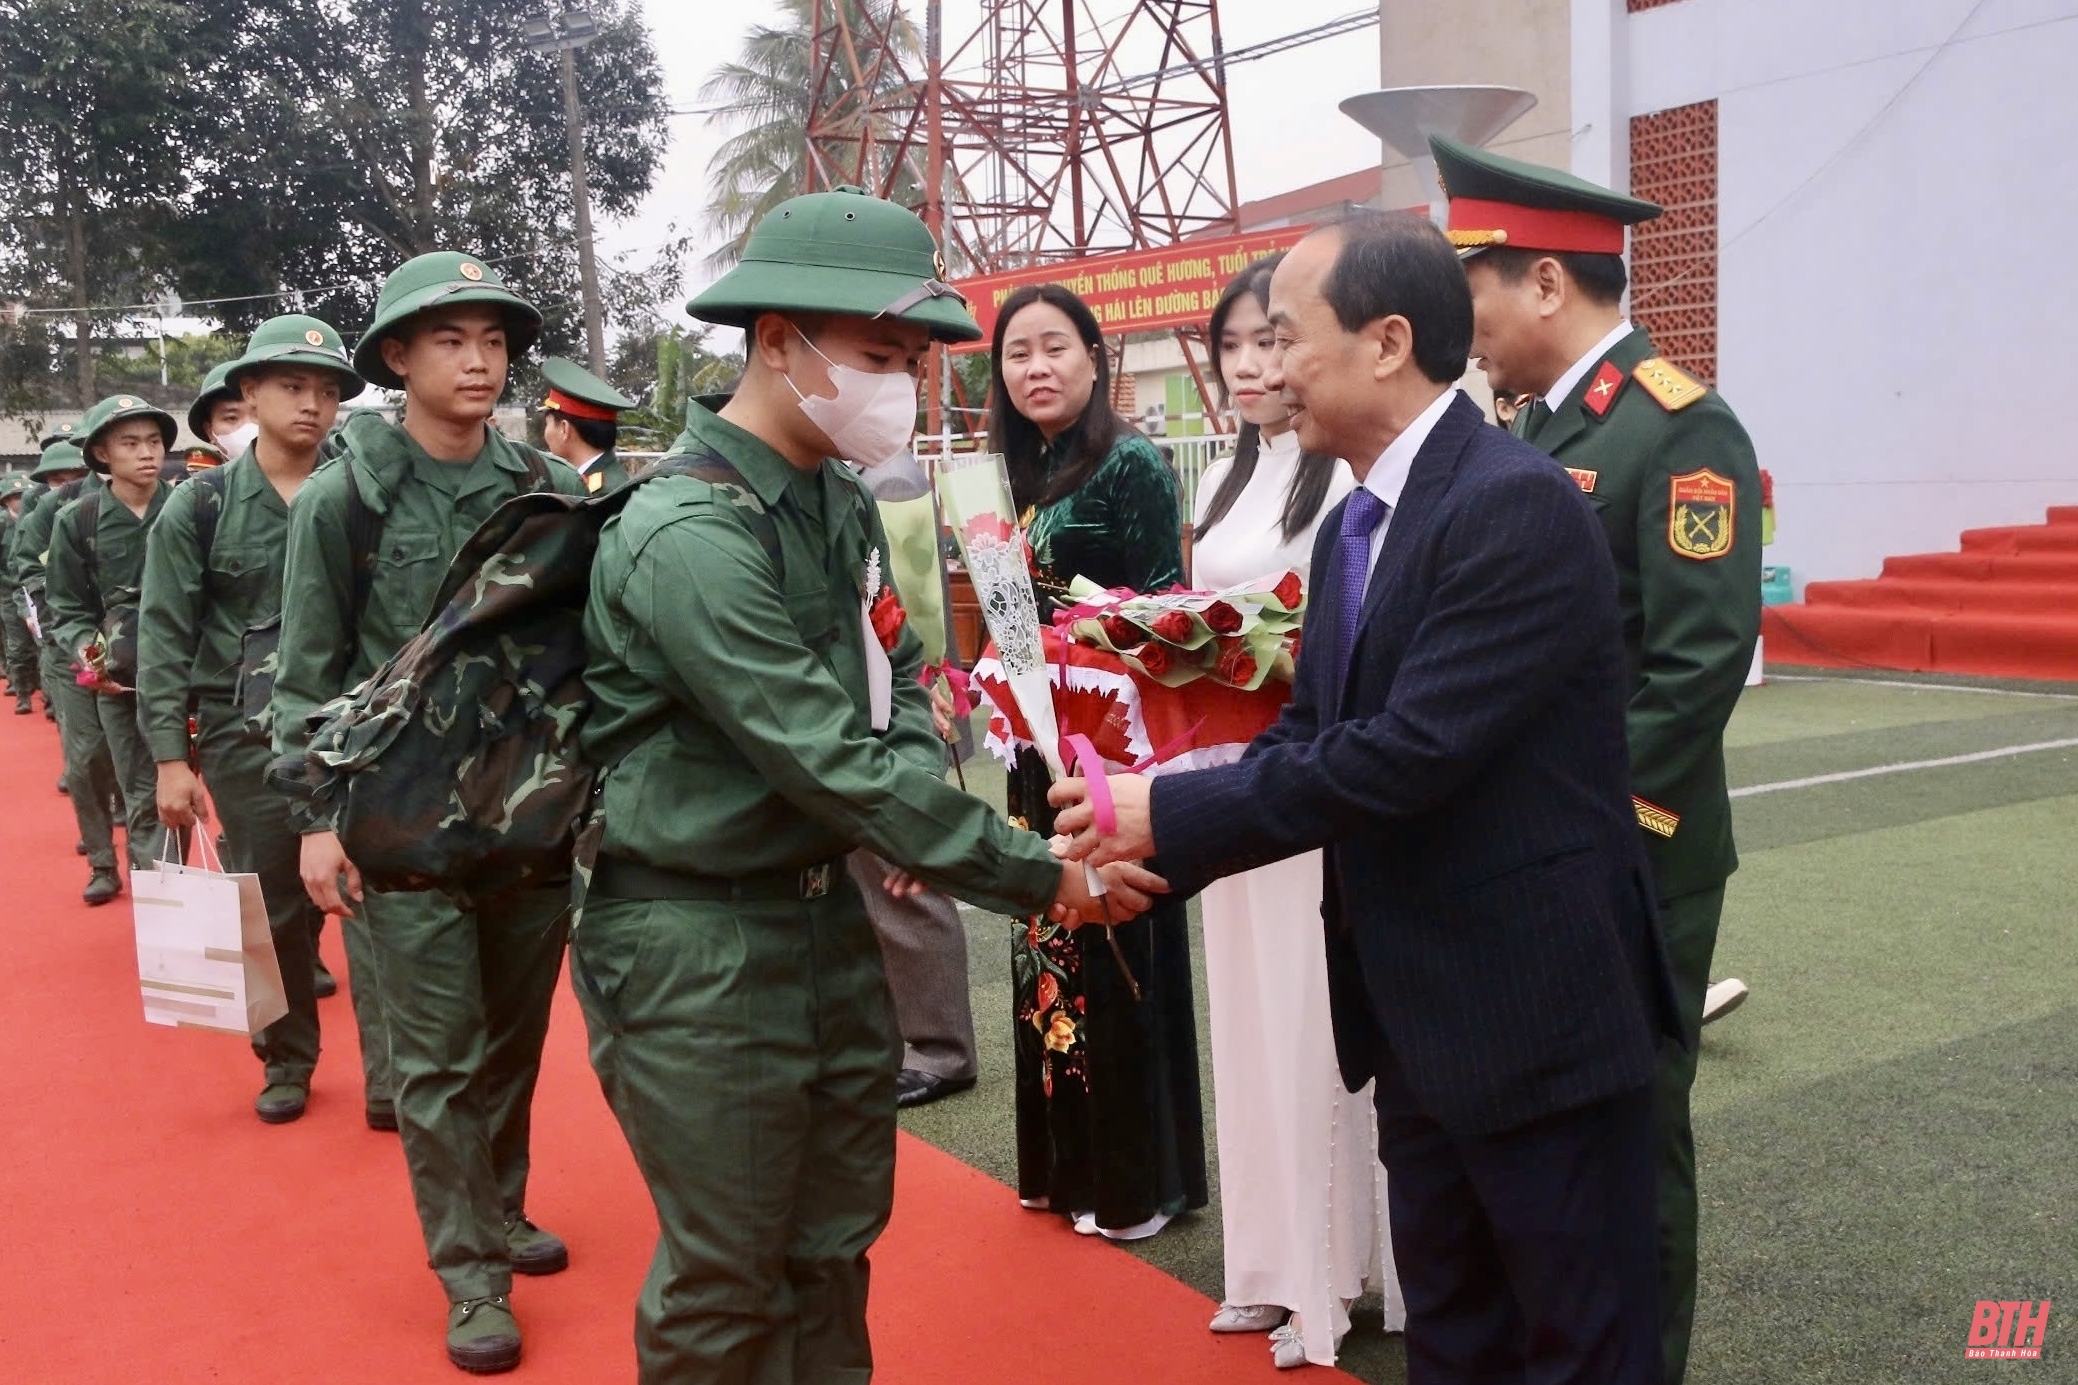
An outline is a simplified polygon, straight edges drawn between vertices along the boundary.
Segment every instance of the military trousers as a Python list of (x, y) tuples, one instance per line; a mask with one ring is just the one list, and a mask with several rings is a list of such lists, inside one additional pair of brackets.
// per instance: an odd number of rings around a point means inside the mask
[(899, 1053), (880, 950), (854, 883), (840, 871), (829, 896), (801, 902), (588, 899), (572, 948), (573, 983), (586, 1016), (592, 1063), (654, 1200), (661, 1234), (636, 1310), (638, 1381), (645, 1385), (863, 1385), (873, 1369), (866, 1319), (870, 1248), (886, 1226), (892, 1205)]
[(149, 866), (159, 853), (161, 828), (157, 813), (157, 786), (156, 763), (144, 734), (139, 701), (135, 694), (90, 694), (124, 802), (128, 853), (133, 870)]
[(263, 1064), (267, 1083), (309, 1084), (319, 1056), (320, 1031), (312, 964), (313, 923), (323, 918), (300, 880), (300, 837), (291, 822), (286, 801), (266, 785), (265, 774), (270, 752), (267, 743), (247, 733), (240, 710), (225, 703), (204, 703), (197, 714), (201, 773), (224, 834), (223, 855), (226, 870), (259, 877), (290, 1012), (253, 1038), (253, 1050)]
[(117, 863), (109, 801), (118, 794), (118, 782), (92, 693), (76, 684), (71, 659), (48, 641), (43, 645), (41, 677), (46, 697), (56, 716), (60, 730), (66, 787), (91, 868), (115, 870)]
[(429, 1256), (451, 1302), (508, 1292), (512, 1280), (504, 1223), (524, 1210), (529, 1164), (531, 1105), (567, 934), (569, 890), (560, 888), (514, 892), (463, 908), (444, 892), (369, 892), (355, 912), (365, 914), (380, 999), (388, 1029), (396, 1108), (410, 1181)]
[(1658, 1129), (1658, 1196), (1662, 1329), (1666, 1385), (1683, 1385), (1697, 1300), (1698, 1194), (1690, 1099), (1698, 1065), (1701, 1018), (1726, 888), (1720, 885), (1659, 901), (1660, 924), (1665, 939), (1685, 1049), (1662, 1039), (1656, 1077), (1656, 1106)]
[(7, 676), (11, 690), (17, 698), (26, 698), (40, 687), (40, 651), (36, 639), (29, 631), (19, 592), (10, 589), (0, 594), (0, 636), (4, 636), (4, 652)]

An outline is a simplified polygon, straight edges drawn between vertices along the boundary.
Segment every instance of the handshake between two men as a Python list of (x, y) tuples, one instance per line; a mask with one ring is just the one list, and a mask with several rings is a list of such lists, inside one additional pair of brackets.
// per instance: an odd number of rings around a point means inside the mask
[[(1080, 871), (1067, 871), (1062, 895), (1049, 912), (1049, 918), (1072, 929), (1086, 923), (1124, 922), (1149, 910), (1156, 896), (1170, 892), (1167, 882), (1140, 863), (1153, 854), (1149, 780), (1137, 775), (1106, 776), (1097, 795), (1109, 794), (1108, 810), (1101, 813), (1088, 779), (1068, 778), (1052, 786), (1048, 801), (1059, 811), (1051, 844), (1056, 857), (1094, 867), (1105, 882), (1106, 896), (1089, 896)], [(1103, 831), (1098, 826), (1099, 816), (1114, 818)]]
[[(1117, 821), (1112, 834), (1099, 833), (1086, 779), (1067, 779), (1052, 787), (1048, 800), (1060, 810), (1051, 846), (1055, 856), (1066, 862), (1087, 864), (1101, 875), (1106, 892), (1100, 895), (1090, 892), (1083, 869), (1064, 869), (1060, 890), (1046, 914), (1050, 920), (1073, 929), (1086, 924), (1124, 923), (1152, 909), (1156, 896), (1169, 893), (1169, 883), (1139, 863), (1153, 852), (1148, 781), (1137, 775), (1107, 777)], [(882, 883), (886, 893), (898, 898), (914, 897), (929, 887), (907, 871), (890, 870)]]

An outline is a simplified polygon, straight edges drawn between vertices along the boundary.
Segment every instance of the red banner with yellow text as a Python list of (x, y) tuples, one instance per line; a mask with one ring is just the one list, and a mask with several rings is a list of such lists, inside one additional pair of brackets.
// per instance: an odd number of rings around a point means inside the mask
[(1016, 289), (1027, 285), (1053, 283), (1068, 288), (1088, 304), (1107, 336), (1204, 324), (1226, 283), (1250, 264), (1293, 245), (1309, 228), (1289, 227), (1264, 232), (1182, 243), (1155, 249), (1124, 252), (955, 281), (984, 332), (983, 341), (954, 350), (987, 350), (1002, 305)]

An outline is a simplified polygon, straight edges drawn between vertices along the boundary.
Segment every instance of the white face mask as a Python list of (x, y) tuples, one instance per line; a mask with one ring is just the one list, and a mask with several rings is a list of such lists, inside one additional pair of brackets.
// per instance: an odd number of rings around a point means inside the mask
[(821, 429), (841, 457), (863, 468), (874, 468), (908, 452), (914, 434), (918, 400), (917, 384), (906, 372), (872, 373), (833, 362), (802, 334), (802, 341), (825, 360), (836, 395), (833, 399), (805, 394), (785, 376), (799, 399), (804, 415)]
[(249, 420), (235, 427), (215, 436), (216, 445), (223, 450), (228, 460), (234, 460), (241, 456), (257, 439), (260, 429), (256, 421)]

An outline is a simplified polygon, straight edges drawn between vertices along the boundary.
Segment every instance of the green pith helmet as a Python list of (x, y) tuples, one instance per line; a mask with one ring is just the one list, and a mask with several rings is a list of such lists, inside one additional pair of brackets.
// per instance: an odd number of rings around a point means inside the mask
[(1557, 169), (1502, 156), (1435, 134), (1429, 142), (1450, 207), (1447, 234), (1464, 258), (1495, 246), (1551, 253), (1623, 254), (1626, 227), (1660, 216), (1661, 206), (1616, 192)]
[(167, 412), (134, 395), (115, 395), (101, 400), (86, 412), (76, 433), (80, 450), (87, 458), (86, 465), (97, 471), (105, 472), (105, 466), (93, 458), (92, 448), (101, 435), (117, 423), (137, 418), (148, 418), (157, 423), (165, 447), (170, 450), (179, 430), (174, 418)]
[(366, 382), (353, 370), (344, 343), (337, 331), (324, 321), (307, 315), (290, 314), (268, 319), (256, 328), (243, 355), (226, 366), (226, 383), (236, 391), (251, 372), (263, 366), (289, 366), (327, 370), (338, 376), (342, 401), (362, 393)]
[(227, 381), (233, 362), (224, 362), (212, 368), (205, 377), (199, 394), (187, 412), (187, 424), (191, 434), (206, 441), (213, 441), (208, 430), (210, 415), (219, 402), (238, 397), (237, 392), (228, 385)]
[(982, 333), (959, 294), (945, 280), (947, 271), (936, 242), (921, 220), (906, 209), (850, 186), (788, 199), (761, 218), (751, 232), (738, 265), (687, 304), (688, 314), (705, 321), (747, 329), (761, 311), (827, 312), (868, 317), (889, 316), (926, 326), (935, 339), (962, 342), (980, 340)]
[(70, 441), (75, 431), (75, 425), (71, 423), (58, 423), (48, 427), (38, 441), (39, 449), (47, 447), (57, 442)]
[(4, 481), (0, 481), (0, 500), (18, 497), (32, 484), (28, 474), (20, 472), (11, 472), (5, 477)]
[(69, 472), (80, 472), (89, 469), (84, 455), (78, 446), (71, 442), (62, 440), (46, 445), (36, 466), (29, 474), (31, 480), (45, 480)]
[(378, 299), (375, 318), (355, 348), (350, 364), (366, 382), (393, 389), (402, 389), (405, 383), (383, 363), (380, 344), (409, 318), (436, 306), (479, 304), (497, 307), (505, 318), (510, 358), (518, 358), (537, 339), (544, 319), (537, 308), (505, 287), (500, 276), (474, 256), (456, 252), (432, 252), (408, 260), (386, 279)]

